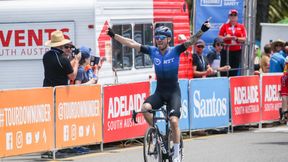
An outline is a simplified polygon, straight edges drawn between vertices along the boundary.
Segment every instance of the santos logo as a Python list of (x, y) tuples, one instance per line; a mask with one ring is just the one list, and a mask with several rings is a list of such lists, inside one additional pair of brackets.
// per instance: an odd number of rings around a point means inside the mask
[(212, 98), (203, 99), (202, 100), (201, 95), (199, 90), (196, 90), (193, 95), (193, 113), (194, 111), (193, 117), (196, 118), (215, 117), (226, 116), (227, 114), (227, 105), (226, 107), (227, 99), (225, 98), (216, 98), (215, 96), (215, 92), (213, 92), (213, 94)]
[(222, 0), (201, 0), (200, 6), (222, 6)]

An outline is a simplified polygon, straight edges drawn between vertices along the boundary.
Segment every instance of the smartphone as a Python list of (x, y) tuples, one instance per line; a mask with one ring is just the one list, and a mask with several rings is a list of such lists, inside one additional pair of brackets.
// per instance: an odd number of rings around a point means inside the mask
[(97, 65), (99, 63), (100, 57), (95, 56), (91, 56), (90, 61), (91, 59), (90, 64), (92, 66)]

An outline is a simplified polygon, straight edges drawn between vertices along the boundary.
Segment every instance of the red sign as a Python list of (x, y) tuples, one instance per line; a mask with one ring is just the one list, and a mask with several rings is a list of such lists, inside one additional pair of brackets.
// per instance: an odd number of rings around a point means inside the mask
[(124, 85), (108, 86), (104, 87), (104, 117), (103, 115), (104, 123), (103, 127), (104, 135), (104, 143), (116, 141), (144, 136), (145, 133), (148, 126), (142, 114), (138, 114), (137, 119), (138, 123), (136, 125), (132, 120), (132, 110), (141, 111), (141, 107), (143, 103), (150, 93), (149, 92), (150, 86), (149, 82), (140, 82), (142, 83), (122, 84)]
[(281, 99), (279, 95), (279, 92), (281, 87), (280, 83), (281, 77), (281, 75), (277, 75), (269, 76), (271, 75), (267, 76), (263, 76), (262, 79), (262, 107), (261, 111), (262, 115), (262, 121), (272, 120), (276, 120), (279, 119), (279, 109), (282, 105)]
[(244, 77), (234, 77), (230, 78), (230, 86), (232, 117), (232, 125), (240, 125), (252, 123), (256, 122), (260, 122), (260, 93), (259, 80), (259, 76), (246, 76)]

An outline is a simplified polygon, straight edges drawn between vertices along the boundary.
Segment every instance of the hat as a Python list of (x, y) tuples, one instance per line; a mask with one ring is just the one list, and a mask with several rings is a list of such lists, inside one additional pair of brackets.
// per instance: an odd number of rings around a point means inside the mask
[(79, 48), (81, 49), (79, 49), (82, 55), (81, 59), (82, 58), (85, 59), (90, 57), (92, 55), (92, 51), (91, 48), (90, 48), (83, 46), (81, 47)]
[(280, 39), (276, 39), (278, 40), (273, 41), (271, 46), (273, 50), (274, 48), (275, 50), (275, 45), (277, 44), (281, 44), (283, 47), (285, 43), (286, 42)]
[(229, 11), (229, 15), (234, 14), (238, 15), (238, 11), (236, 9), (232, 9)]
[(56, 47), (64, 45), (68, 43), (71, 43), (71, 40), (65, 39), (64, 36), (63, 32), (59, 30), (57, 30), (51, 33), (51, 40), (47, 40), (49, 41), (45, 42), (45, 46), (54, 47)]
[(213, 47), (215, 47), (217, 43), (221, 43), (220, 44), (225, 42), (223, 41), (224, 40), (218, 37), (214, 39), (213, 43)]
[(200, 39), (195, 43), (196, 47), (197, 45), (201, 45), (205, 46), (205, 42), (201, 39)]

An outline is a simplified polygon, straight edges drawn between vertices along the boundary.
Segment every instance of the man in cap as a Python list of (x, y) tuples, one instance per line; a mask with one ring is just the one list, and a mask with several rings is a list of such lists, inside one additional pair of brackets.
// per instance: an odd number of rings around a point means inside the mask
[(213, 73), (213, 69), (210, 66), (206, 57), (204, 56), (203, 55), (203, 50), (205, 47), (205, 42), (201, 39), (200, 39), (194, 44), (195, 54), (194, 52), (192, 56), (193, 58), (193, 66), (194, 78), (197, 78), (206, 77), (212, 74)]
[(207, 56), (208, 62), (212, 68), (213, 69), (213, 73), (212, 76), (216, 76), (220, 71), (227, 71), (232, 67), (228, 66), (230, 65), (220, 66), (221, 58), (221, 52), (223, 49), (224, 43), (222, 39), (217, 37), (218, 38), (215, 38), (213, 42), (213, 46), (214, 48), (210, 51), (208, 52)]
[(43, 57), (44, 73), (44, 77), (43, 86), (45, 87), (63, 85), (68, 85), (68, 80), (74, 80), (77, 74), (78, 67), (79, 65), (79, 61), (81, 58), (81, 53), (75, 56), (76, 62), (75, 60), (75, 64), (72, 66), (69, 60), (64, 54), (64, 52), (63, 52), (65, 48), (70, 48), (69, 44), (71, 43), (71, 40), (65, 39), (62, 31), (57, 30), (51, 33), (51, 40), (49, 40), (44, 44), (47, 46), (51, 47), (51, 49), (45, 53)]
[[(224, 50), (221, 57), (221, 66), (225, 66), (228, 63), (231, 67), (232, 68), (228, 76), (237, 76), (238, 74), (238, 70), (240, 67), (241, 63), (242, 44), (245, 43), (246, 39), (246, 30), (244, 25), (239, 23), (238, 22), (238, 12), (235, 8), (229, 11), (228, 19), (229, 18), (228, 22), (223, 24), (220, 28), (219, 34), (219, 38), (223, 39), (225, 44)], [(223, 75), (228, 75), (224, 73), (223, 73)], [(228, 62), (227, 63), (227, 59), (230, 61)]]

